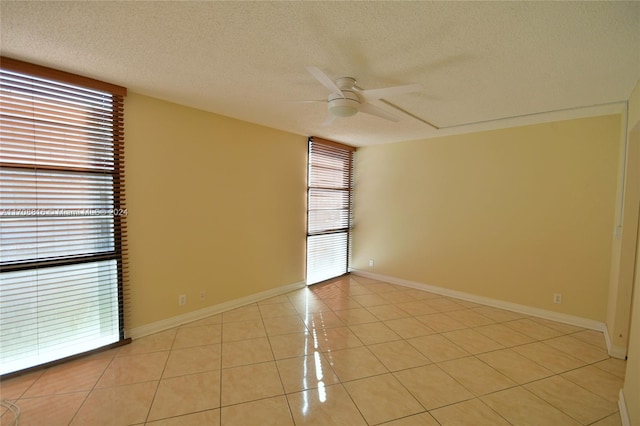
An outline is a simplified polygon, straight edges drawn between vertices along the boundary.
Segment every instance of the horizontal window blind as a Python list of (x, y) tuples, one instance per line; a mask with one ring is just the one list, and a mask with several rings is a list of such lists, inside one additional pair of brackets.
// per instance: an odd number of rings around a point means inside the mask
[(124, 311), (126, 296), (126, 218), (124, 178), (123, 102), (126, 88), (2, 57), (0, 66), (0, 374), (5, 375), (113, 344), (124, 340)]
[(317, 283), (346, 273), (349, 265), (350, 235), (352, 220), (352, 165), (354, 148), (313, 137), (309, 139), (307, 239), (307, 284)]

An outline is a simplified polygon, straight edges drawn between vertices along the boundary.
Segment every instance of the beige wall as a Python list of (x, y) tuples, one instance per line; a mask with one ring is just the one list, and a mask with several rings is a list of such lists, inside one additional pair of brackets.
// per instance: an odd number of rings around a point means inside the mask
[[(126, 176), (131, 297), (129, 329), (202, 308), (304, 280), (305, 228), (306, 137), (291, 134), (139, 95), (131, 92), (126, 100)], [(178, 306), (178, 294), (187, 294), (187, 305)], [(206, 300), (201, 304), (199, 297), (201, 291), (206, 291)]]
[[(353, 268), (604, 322), (606, 314), (615, 205), (621, 124), (621, 115), (611, 115), (363, 148), (356, 152), (355, 216)], [(562, 305), (552, 303), (553, 293), (563, 294)], [(368, 267), (368, 259), (374, 259), (375, 267)]]
[[(636, 273), (634, 282), (632, 310), (629, 338), (627, 365), (625, 380), (623, 391), (631, 426), (640, 424), (640, 250), (636, 254)], [(635, 143), (640, 144), (640, 81), (636, 86), (629, 100), (629, 112), (628, 117), (629, 139), (630, 143)]]

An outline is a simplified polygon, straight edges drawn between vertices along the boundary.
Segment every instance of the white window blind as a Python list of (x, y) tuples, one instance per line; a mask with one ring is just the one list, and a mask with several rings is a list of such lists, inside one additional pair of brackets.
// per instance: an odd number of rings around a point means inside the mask
[(124, 322), (126, 237), (124, 191), (123, 103), (126, 88), (2, 57), (0, 61), (0, 375), (6, 375), (124, 341)]
[(313, 284), (347, 273), (349, 265), (350, 233), (352, 221), (352, 165), (355, 148), (313, 137), (309, 139), (307, 241), (307, 284)]

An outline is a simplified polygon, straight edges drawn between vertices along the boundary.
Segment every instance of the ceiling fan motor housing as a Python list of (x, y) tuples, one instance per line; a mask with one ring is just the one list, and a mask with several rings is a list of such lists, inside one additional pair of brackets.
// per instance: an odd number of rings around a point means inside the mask
[(355, 79), (348, 77), (343, 77), (336, 80), (336, 85), (341, 89), (342, 93), (332, 93), (328, 99), (328, 111), (335, 116), (342, 117), (349, 117), (355, 115), (359, 110), (361, 102), (357, 95), (353, 90), (355, 83)]

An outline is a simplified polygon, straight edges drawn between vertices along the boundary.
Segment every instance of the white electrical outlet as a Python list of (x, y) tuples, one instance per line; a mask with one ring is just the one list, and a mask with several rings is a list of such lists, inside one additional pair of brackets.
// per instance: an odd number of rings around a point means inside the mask
[(185, 305), (186, 303), (186, 295), (182, 294), (184, 295), (179, 295), (179, 299), (178, 301), (179, 305)]
[(370, 259), (369, 262), (369, 267), (374, 267), (374, 259)]
[(562, 294), (557, 294), (556, 292), (553, 297), (553, 302), (556, 304), (561, 304), (562, 302)]

